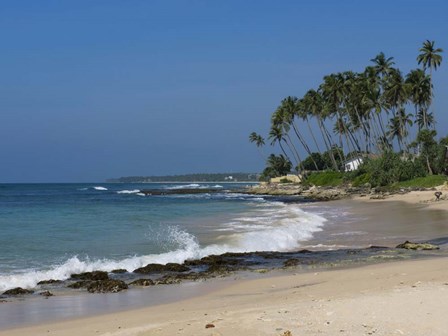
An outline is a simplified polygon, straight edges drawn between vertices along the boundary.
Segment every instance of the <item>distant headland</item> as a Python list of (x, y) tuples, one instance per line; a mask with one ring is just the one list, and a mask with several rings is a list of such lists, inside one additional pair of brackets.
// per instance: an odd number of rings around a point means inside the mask
[(260, 175), (257, 173), (246, 173), (238, 172), (236, 173), (200, 173), (177, 175), (155, 176), (133, 176), (114, 178), (107, 179), (106, 182), (111, 183), (134, 183), (169, 182), (257, 182)]

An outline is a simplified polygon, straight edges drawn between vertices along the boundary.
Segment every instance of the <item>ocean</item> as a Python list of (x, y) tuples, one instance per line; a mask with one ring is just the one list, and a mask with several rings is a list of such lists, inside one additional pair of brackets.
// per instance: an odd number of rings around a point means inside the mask
[[(322, 207), (303, 207), (296, 203), (280, 202), (276, 200), (245, 194), (244, 190), (249, 184), (227, 184), (204, 183), (192, 184), (178, 183), (112, 184), (0, 184), (0, 292), (16, 287), (33, 288), (39, 281), (48, 279), (63, 280), (69, 278), (71, 274), (96, 270), (111, 271), (115, 269), (125, 269), (130, 272), (149, 263), (182, 262), (189, 259), (197, 259), (209, 255), (230, 252), (273, 251), (290, 251), (298, 249), (317, 232), (321, 231), (326, 224), (328, 217)], [(141, 193), (142, 189), (176, 190), (185, 189), (218, 189), (215, 193), (148, 195)], [(328, 209), (327, 215), (335, 216), (334, 209)]]

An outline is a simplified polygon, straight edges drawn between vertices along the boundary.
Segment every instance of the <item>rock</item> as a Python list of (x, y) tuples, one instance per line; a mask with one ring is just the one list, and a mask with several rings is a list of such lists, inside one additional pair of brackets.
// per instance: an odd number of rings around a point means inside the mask
[(38, 282), (37, 285), (41, 285), (54, 284), (59, 284), (63, 282), (60, 280), (48, 279), (50, 280), (43, 280)]
[(403, 243), (396, 246), (396, 248), (408, 249), (415, 250), (436, 250), (440, 249), (439, 246), (433, 244), (427, 243), (414, 243), (407, 241)]
[(300, 262), (299, 259), (293, 258), (286, 260), (283, 264), (284, 267), (291, 267), (299, 265)]
[(140, 286), (151, 286), (155, 284), (153, 280), (149, 279), (138, 279), (130, 283), (129, 284), (129, 285)]
[(146, 274), (152, 273), (171, 272), (185, 272), (190, 270), (190, 268), (184, 265), (179, 264), (175, 263), (169, 263), (165, 265), (153, 263), (140, 268), (134, 270), (133, 272), (135, 273)]
[(119, 292), (123, 290), (128, 288), (128, 285), (124, 282), (125, 281), (108, 279), (109, 280), (105, 280), (93, 281), (87, 286), (87, 291), (91, 293), (108, 293), (106, 292), (114, 293)]
[(211, 323), (209, 323), (205, 325), (205, 327), (206, 329), (211, 328), (215, 328), (215, 325)]
[(281, 335), (284, 336), (292, 336), (292, 335), (291, 331), (288, 330), (286, 331)]
[(16, 288), (11, 289), (4, 292), (3, 295), (7, 295), (11, 296), (20, 295), (31, 294), (35, 292), (32, 290), (24, 289), (20, 287), (16, 287)]
[(114, 269), (116, 270), (112, 270), (111, 273), (116, 274), (128, 273), (127, 272), (127, 270), (125, 269)]
[(89, 280), (95, 281), (100, 280), (105, 280), (109, 279), (107, 272), (101, 271), (94, 271), (92, 272), (87, 272), (76, 274), (72, 274), (71, 277), (72, 279)]
[(92, 281), (86, 280), (82, 280), (68, 285), (66, 286), (69, 288), (77, 289), (82, 288), (86, 288), (90, 285)]
[(46, 291), (41, 292), (38, 294), (45, 297), (49, 297), (55, 295), (53, 294), (49, 291), (48, 290)]

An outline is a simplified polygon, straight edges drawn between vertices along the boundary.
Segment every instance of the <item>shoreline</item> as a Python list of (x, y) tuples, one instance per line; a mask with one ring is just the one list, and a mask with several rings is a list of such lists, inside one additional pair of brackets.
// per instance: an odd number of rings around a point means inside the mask
[[(327, 204), (337, 205), (341, 202), (347, 202), (356, 208), (356, 204), (363, 204), (367, 207), (391, 204), (391, 208), (397, 207), (397, 204), (404, 202), (409, 205), (418, 205), (418, 207), (414, 210), (423, 214), (428, 214), (427, 210), (434, 210), (430, 213), (442, 212), (446, 215), (448, 212), (448, 202), (443, 200), (438, 202), (426, 202), (432, 199), (433, 191), (426, 191), (422, 192), (414, 192), (402, 195), (392, 195), (385, 199), (369, 199), (365, 197), (355, 197), (351, 200), (347, 200), (330, 202)], [(228, 275), (224, 282), (229, 282), (223, 288), (219, 288), (219, 285), (212, 287), (217, 284), (216, 278), (211, 280), (205, 285), (210, 285), (211, 291), (208, 295), (212, 295), (228, 287), (238, 286), (253, 281), (254, 285), (259, 281), (270, 281), (266, 279), (290, 277), (287, 273), (295, 271), (288, 268), (288, 270), (273, 271), (269, 274), (261, 276), (262, 278), (248, 280), (241, 277), (238, 273)], [(117, 314), (121, 316), (120, 314), (127, 315), (140, 310), (156, 310), (160, 307), (170, 306), (170, 309), (174, 309), (186, 302), (202, 300), (203, 295), (200, 290), (192, 298), (184, 298), (171, 303), (164, 303), (163, 300), (154, 306), (153, 302), (149, 307), (141, 308), (135, 306), (130, 306), (121, 311), (104, 315), (104, 311), (97, 311), (94, 315), (93, 319), (106, 319), (101, 323), (109, 324), (108, 319)], [(58, 325), (62, 335), (71, 335), (70, 326), (77, 321), (90, 321), (90, 318), (83, 317), (76, 320), (60, 320), (53, 322), (46, 322), (41, 325), (35, 325), (24, 329), (23, 326), (13, 329), (1, 330), (0, 335), (6, 334), (17, 335), (36, 334), (36, 332), (45, 326), (52, 327)], [(434, 263), (439, 263), (443, 260), (447, 261), (448, 259), (442, 257), (422, 260), (402, 261), (394, 261), (392, 264), (388, 262), (379, 264), (359, 266), (355, 264), (342, 266), (341, 269), (322, 270), (324, 269), (314, 270), (318, 273), (339, 272), (356, 273), (356, 269), (363, 269), (371, 267), (388, 268), (401, 265), (403, 263), (428, 263), (432, 265)], [(238, 304), (249, 305), (255, 301), (247, 294), (242, 294), (242, 301)], [(305, 272), (298, 270), (299, 274), (293, 275), (300, 278), (306, 278), (314, 274), (312, 269)], [(193, 284), (205, 289), (204, 282)], [(166, 286), (168, 292), (171, 288), (175, 289), (171, 286)], [(448, 272), (443, 276), (448, 280)], [(8, 303), (1, 305), (5, 308), (7, 308)], [(138, 334), (130, 331), (129, 335)], [(105, 294), (114, 296), (118, 294)], [(179, 286), (182, 286), (189, 283), (184, 283)], [(436, 239), (441, 237), (432, 237)], [(144, 291), (147, 289), (138, 289)], [(91, 294), (82, 294), (86, 296)], [(234, 307), (233, 309), (238, 309), (238, 307)], [(163, 332), (159, 335), (165, 335)], [(255, 336), (259, 333), (253, 333)], [(325, 204), (323, 203), (314, 203), (317, 204)], [(281, 273), (279, 275), (273, 273)], [(174, 285), (178, 289), (178, 285)], [(244, 297), (248, 300), (243, 300)], [(205, 334), (210, 336), (210, 333)]]
[(355, 268), (298, 274), (289, 274), (253, 280), (238, 280), (229, 286), (189, 299), (161, 305), (78, 319), (48, 323), (29, 327), (0, 331), (0, 335), (18, 336), (23, 335), (61, 335), (65, 336), (84, 335), (172, 335), (176, 334), (193, 335), (284, 335), (289, 330), (293, 336), (320, 333), (326, 335), (334, 335), (343, 332), (347, 335), (377, 334), (382, 335), (442, 335), (445, 331), (444, 314), (448, 307), (447, 258), (405, 261), (364, 266)]

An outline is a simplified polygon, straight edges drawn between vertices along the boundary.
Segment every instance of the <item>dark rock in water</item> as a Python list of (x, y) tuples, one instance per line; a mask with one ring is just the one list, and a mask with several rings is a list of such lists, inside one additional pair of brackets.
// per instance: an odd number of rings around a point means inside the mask
[(299, 259), (293, 258), (286, 260), (283, 264), (284, 267), (291, 267), (299, 265), (300, 263)]
[(155, 284), (153, 280), (149, 279), (138, 279), (130, 283), (129, 284), (129, 285), (142, 286), (151, 286)]
[(100, 280), (105, 280), (109, 279), (108, 276), (107, 272), (101, 271), (95, 271), (91, 272), (87, 272), (76, 274), (72, 274), (71, 277), (72, 279), (89, 280), (95, 281)]
[(436, 250), (440, 249), (439, 246), (433, 244), (427, 243), (414, 243), (407, 241), (404, 243), (400, 244), (395, 247), (398, 248), (415, 250)]
[(190, 268), (184, 265), (179, 264), (175, 263), (169, 263), (165, 265), (152, 263), (140, 268), (134, 270), (134, 273), (147, 274), (151, 273), (172, 272), (185, 272), (190, 270)]
[(3, 295), (7, 295), (11, 296), (20, 295), (30, 294), (34, 293), (34, 291), (21, 288), (22, 287), (18, 287), (11, 289), (4, 292)]
[(55, 284), (59, 284), (63, 282), (60, 280), (48, 279), (50, 280), (46, 280), (40, 281), (36, 284), (39, 285)]
[(93, 293), (109, 293), (107, 292), (114, 293), (119, 292), (123, 290), (128, 288), (128, 286), (124, 281), (118, 280), (113, 280), (110, 279), (106, 280), (92, 281), (87, 287), (88, 292)]
[(112, 270), (111, 273), (116, 274), (128, 273), (127, 272), (127, 270), (125, 269), (114, 269), (116, 270)]
[(83, 280), (67, 285), (68, 288), (72, 288), (77, 289), (82, 288), (86, 288), (90, 285), (92, 281), (88, 280)]
[(164, 285), (177, 284), (181, 282), (182, 280), (182, 279), (175, 276), (170, 275), (166, 275), (162, 277), (155, 280), (155, 284), (158, 285)]
[(210, 277), (210, 274), (206, 272), (196, 273), (198, 272), (191, 272), (189, 273), (175, 274), (165, 275), (160, 278), (156, 279), (154, 282), (155, 285), (164, 285), (177, 284), (185, 280), (197, 281), (197, 280), (201, 279), (205, 279)]
[(49, 291), (48, 290), (46, 291), (41, 292), (38, 294), (45, 297), (49, 297), (54, 295)]
[(140, 190), (140, 192), (146, 195), (158, 196), (159, 195), (165, 195), (186, 194), (200, 194), (213, 193), (222, 192), (222, 189), (206, 188), (208, 189), (194, 189), (186, 188), (184, 189), (168, 189), (170, 190), (164, 189), (146, 189)]

